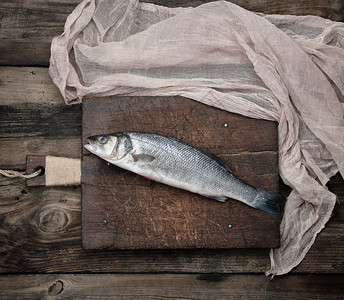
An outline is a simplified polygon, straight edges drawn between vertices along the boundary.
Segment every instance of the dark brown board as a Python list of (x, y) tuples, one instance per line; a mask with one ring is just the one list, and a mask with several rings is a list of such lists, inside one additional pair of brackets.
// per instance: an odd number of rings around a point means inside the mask
[[(111, 165), (84, 149), (82, 164), (82, 229), (83, 245), (85, 249), (148, 249), (179, 248), (230, 248), (277, 247), (279, 243), (279, 229), (280, 217), (256, 210), (237, 201), (232, 200), (222, 203), (194, 194), (158, 183)], [(83, 107), (83, 138), (91, 135), (127, 131), (137, 131), (157, 133), (177, 138), (197, 148), (217, 155), (229, 165), (235, 175), (251, 185), (276, 191), (278, 187), (277, 146), (277, 128), (274, 122), (252, 119), (237, 115), (181, 97), (114, 97), (85, 99)]]

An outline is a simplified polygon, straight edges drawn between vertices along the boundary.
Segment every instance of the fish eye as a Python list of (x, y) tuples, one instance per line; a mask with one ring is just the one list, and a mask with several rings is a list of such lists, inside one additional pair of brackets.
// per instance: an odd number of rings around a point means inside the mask
[(106, 136), (101, 136), (97, 137), (97, 142), (101, 143), (99, 144), (103, 144), (107, 143), (108, 139), (108, 137)]

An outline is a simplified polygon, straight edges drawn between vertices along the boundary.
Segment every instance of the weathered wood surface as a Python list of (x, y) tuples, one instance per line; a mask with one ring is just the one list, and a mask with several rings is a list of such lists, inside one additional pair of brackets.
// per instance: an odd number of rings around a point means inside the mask
[[(274, 248), (279, 246), (279, 225), (282, 217), (254, 209), (238, 201), (230, 200), (224, 203), (208, 199), (199, 195), (151, 181), (136, 174), (108, 164), (103, 160), (84, 149), (82, 163), (82, 221), (83, 243), (85, 249), (166, 249), (193, 248)], [(87, 136), (129, 131), (150, 132), (176, 138), (192, 146), (216, 155), (229, 165), (238, 178), (253, 186), (278, 191), (277, 123), (249, 118), (234, 114), (182, 97), (107, 97), (107, 98), (84, 99), (82, 122), (84, 142)]]
[[(81, 188), (65, 187), (44, 188), (40, 187), (27, 188), (23, 179), (7, 179), (0, 176), (0, 273), (60, 273), (105, 272), (135, 273), (146, 272), (199, 273), (260, 273), (266, 271), (269, 267), (268, 249), (213, 250), (123, 251), (88, 252), (83, 250), (81, 244)], [(51, 154), (60, 151), (66, 156), (81, 157), (81, 106), (69, 107), (69, 125), (77, 132), (74, 136), (67, 133), (63, 137), (63, 131), (52, 131), (47, 139), (44, 127), (32, 136), (28, 136), (29, 129), (37, 130), (36, 122), (40, 120), (35, 113), (29, 114), (29, 118), (23, 118), (18, 114), (14, 117), (1, 113), (0, 122), (0, 167), (25, 170), (26, 164), (26, 154)], [(48, 70), (44, 68), (27, 68), (6, 67), (0, 68), (1, 84), (0, 92), (2, 105), (17, 107), (21, 111), (27, 110), (40, 112), (41, 102), (46, 103), (45, 113), (49, 111), (68, 111), (64, 103), (57, 93), (57, 88), (51, 84), (40, 84)], [(344, 205), (337, 205), (332, 218), (317, 238), (316, 242), (299, 267), (293, 272), (310, 273), (344, 273)], [(337, 194), (340, 202), (344, 202), (344, 180), (337, 174), (329, 184), (330, 190)], [(56, 123), (65, 118), (65, 114), (56, 114)], [(287, 194), (287, 188), (281, 184), (282, 193)], [(38, 145), (35, 149), (27, 148), (30, 144)], [(42, 90), (46, 96), (46, 102), (42, 94)], [(12, 127), (13, 132), (9, 130), (8, 126)], [(31, 76), (33, 71), (37, 76)], [(8, 121), (12, 118), (13, 123)]]
[[(81, 105), (66, 106), (61, 95), (56, 87), (52, 82), (49, 76), (47, 68), (36, 68), (32, 67), (28, 68), (0, 67), (0, 136), (1, 140), (0, 147), (0, 164), (1, 168), (14, 168), (25, 169), (26, 159), (26, 154), (45, 155), (50, 155), (70, 157), (81, 157)], [(8, 152), (8, 156), (3, 154)]]
[(344, 276), (314, 275), (290, 275), (269, 281), (262, 275), (234, 275), (206, 274), (202, 275), (184, 274), (134, 274), (82, 275), (55, 274), (57, 275), (0, 276), (0, 299), (24, 299), (135, 299), (230, 299), (343, 299), (344, 291)]
[[(188, 294), (209, 299), (261, 298), (272, 299), (343, 299), (344, 247), (344, 205), (337, 205), (332, 218), (317, 238), (315, 243), (301, 264), (290, 275), (276, 278), (267, 284), (267, 293), (265, 294), (265, 277), (261, 273), (269, 268), (268, 249), (130, 251), (88, 252), (81, 248), (81, 191), (80, 187), (27, 188), (23, 179), (7, 179), (0, 177), (0, 274), (11, 274), (0, 276), (0, 299), (26, 299), (55, 297), (60, 299), (89, 298), (138, 298), (137, 294), (147, 298), (186, 298)], [(50, 155), (81, 157), (81, 106), (66, 107), (59, 93), (50, 80), (47, 69), (30, 67), (22, 68), (7, 68), (0, 68), (0, 167), (25, 170), (26, 154)], [(53, 37), (62, 33), (66, 17), (81, 0), (17, 0), (13, 1), (3, 0), (0, 4), (0, 65), (29, 66), (48, 66), (50, 42)], [(253, 1), (235, 0), (240, 6), (265, 13), (312, 14), (339, 21), (344, 21), (343, 1), (312, 0), (272, 1)], [(330, 190), (336, 193), (340, 202), (344, 202), (344, 180), (337, 174), (329, 184)], [(188, 6), (202, 4), (204, 0), (152, 0), (157, 4), (173, 6)], [(197, 273), (188, 275), (178, 274), (145, 274), (145, 273)], [(75, 275), (71, 273), (105, 273), (97, 275)], [(45, 275), (40, 273), (69, 273), (64, 275), (55, 274)], [(279, 187), (287, 193), (287, 189), (283, 184)], [(206, 273), (221, 273), (214, 276)], [(323, 273), (318, 275), (310, 275), (310, 273)]]
[[(0, 65), (33, 66), (48, 66), (50, 54), (50, 44), (53, 37), (61, 34), (67, 17), (81, 0), (23, 0), (25, 1), (1, 0), (0, 5)], [(337, 21), (344, 21), (344, 1), (314, 0), (289, 0), (288, 2), (281, 0), (268, 0), (256, 1), (234, 0), (232, 2), (237, 4), (249, 10), (271, 14), (285, 14), (306, 15), (310, 14), (324, 17)], [(186, 7), (200, 5), (211, 0), (191, 0), (187, 1), (179, 0), (151, 0), (149, 1), (144, 1), (166, 6), (173, 7), (183, 6)]]
[[(84, 251), (81, 245), (81, 187), (56, 187), (52, 188), (32, 187), (26, 187), (24, 180), (0, 178), (0, 273), (60, 273), (105, 272), (134, 273), (146, 272), (199, 273), (260, 273), (266, 271), (269, 267), (268, 249), (194, 250), (119, 251)], [(300, 266), (296, 268), (295, 272), (309, 273), (344, 273), (344, 207), (341, 205), (336, 207), (334, 214), (324, 230), (320, 233), (314, 245)], [(329, 188), (338, 195), (339, 201), (344, 201), (344, 188), (343, 181), (339, 176), (335, 176)]]

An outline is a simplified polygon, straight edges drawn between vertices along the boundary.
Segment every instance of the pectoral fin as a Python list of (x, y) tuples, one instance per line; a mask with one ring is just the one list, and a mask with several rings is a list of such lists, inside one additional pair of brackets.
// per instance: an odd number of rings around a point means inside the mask
[(132, 154), (132, 156), (134, 160), (134, 162), (141, 163), (146, 163), (151, 162), (156, 158), (150, 155), (144, 154)]

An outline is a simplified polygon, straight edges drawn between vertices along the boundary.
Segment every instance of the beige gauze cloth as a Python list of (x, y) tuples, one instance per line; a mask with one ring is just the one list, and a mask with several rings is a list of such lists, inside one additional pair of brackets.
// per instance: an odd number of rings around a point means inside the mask
[(168, 8), (131, 0), (83, 0), (66, 20), (64, 33), (53, 40), (51, 48), (50, 75), (60, 90), (67, 104), (82, 102), (83, 96), (103, 96), (116, 95), (139, 96), (167, 96), (180, 95), (232, 112), (255, 118), (278, 121), (279, 138), (279, 169), (282, 180), (293, 189), (287, 201), (280, 229), (281, 233), (280, 248), (271, 250), (271, 269), (266, 275), (278, 275), (286, 273), (299, 264), (330, 217), (337, 198), (325, 186), (331, 176), (339, 171), (344, 177), (344, 24), (313, 16), (268, 15), (253, 13), (229, 2), (213, 2), (194, 8)]

